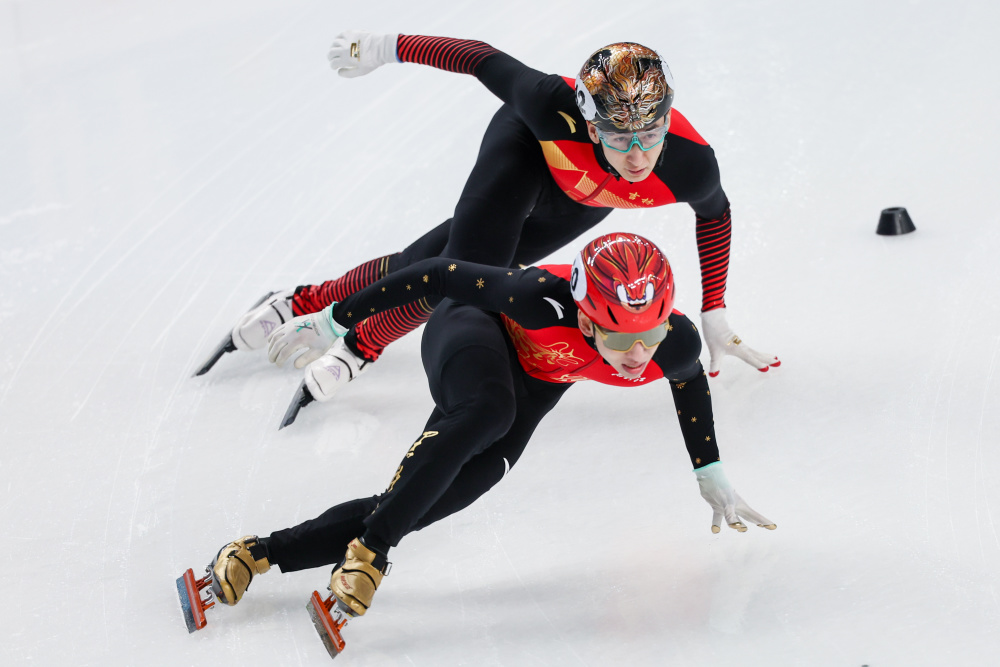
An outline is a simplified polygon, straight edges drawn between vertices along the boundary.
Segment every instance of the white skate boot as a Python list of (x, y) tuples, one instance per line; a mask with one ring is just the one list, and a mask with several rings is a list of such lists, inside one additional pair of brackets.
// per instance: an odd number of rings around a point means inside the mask
[(293, 318), (292, 307), (292, 298), (295, 290), (285, 290), (273, 294), (241, 317), (232, 330), (232, 339), (237, 349), (245, 351), (263, 348), (267, 341), (268, 337), (277, 327)]
[(287, 290), (279, 292), (269, 292), (250, 308), (239, 320), (233, 329), (215, 348), (212, 353), (193, 375), (198, 376), (207, 373), (224, 354), (238, 350), (253, 350), (262, 348), (266, 342), (268, 334), (276, 328), (293, 317), (291, 302), (295, 290)]
[(346, 344), (343, 338), (338, 338), (333, 345), (325, 354), (308, 365), (305, 374), (305, 384), (314, 399), (323, 402), (330, 400), (336, 392), (368, 369), (372, 362), (355, 355)]

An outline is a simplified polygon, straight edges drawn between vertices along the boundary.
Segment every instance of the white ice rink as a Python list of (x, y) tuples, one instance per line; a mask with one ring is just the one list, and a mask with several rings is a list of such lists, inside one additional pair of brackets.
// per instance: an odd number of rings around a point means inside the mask
[[(396, 251), (450, 215), (497, 100), (473, 78), (411, 64), (388, 66), (358, 80), (341, 79), (326, 66), (326, 48), (341, 29), (479, 38), (543, 71), (572, 75), (594, 48), (626, 38), (656, 47), (673, 69), (678, 107), (716, 149), (735, 224), (728, 298), (730, 321), (747, 344), (781, 356), (783, 367), (763, 375), (732, 359), (712, 384), (721, 454), (737, 490), (779, 529), (713, 533), (677, 427), (666, 382), (632, 390), (580, 384), (545, 422), (509, 477), (468, 510), (403, 540), (370, 614), (349, 624), (341, 665), (497, 666), (590, 665), (893, 667), (1000, 664), (1000, 223), (996, 199), (1000, 145), (1000, 9), (992, 0), (696, 1), (319, 2), (302, 0), (0, 0), (0, 640), (2, 665), (326, 665), (330, 661), (304, 609), (309, 593), (328, 584), (328, 568), (260, 577), (238, 608), (213, 608), (205, 631), (186, 633), (173, 580), (189, 567), (200, 570), (226, 540), (293, 525), (345, 500), (382, 491), (432, 407), (418, 356), (419, 334), (405, 338), (334, 404), (309, 406), (290, 429), (276, 431), (301, 372), (270, 367), (263, 355), (230, 354), (202, 379), (190, 374), (242, 311), (267, 290), (331, 278), (369, 257)], [(700, 288), (692, 211), (683, 206), (615, 212), (593, 233), (633, 230), (660, 242), (675, 264), (681, 311), (698, 312)], [(875, 235), (879, 210), (907, 206), (918, 232), (894, 239)], [(552, 258), (568, 262), (583, 238)]]

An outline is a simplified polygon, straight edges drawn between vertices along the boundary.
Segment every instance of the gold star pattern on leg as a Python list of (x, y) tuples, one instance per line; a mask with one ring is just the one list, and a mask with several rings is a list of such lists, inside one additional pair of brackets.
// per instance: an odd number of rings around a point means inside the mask
[(710, 442), (711, 440), (711, 436), (706, 436), (705, 438), (706, 442)]
[(429, 281), (429, 277), (428, 275), (424, 275), (422, 279), (424, 283), (428, 283)]
[(385, 292), (386, 291), (386, 287), (383, 286), (381, 289), (382, 292)]
[(697, 417), (692, 417), (690, 421), (693, 422), (691, 423), (697, 422)]
[(655, 201), (651, 198), (643, 198), (641, 203), (648, 205), (652, 205)]
[(546, 278), (543, 276), (538, 278), (538, 282), (542, 283), (546, 282)]
[(476, 284), (477, 288), (482, 289), (484, 286), (484, 279), (481, 278), (476, 281)]
[(701, 463), (701, 459), (700, 458), (696, 458), (695, 460), (695, 464), (698, 465)]
[(457, 266), (457, 264), (452, 264), (448, 266), (448, 271), (452, 272), (452, 271), (456, 270)]
[(510, 298), (509, 296), (509, 301), (511, 304), (514, 300), (514, 297), (512, 296)]
[(637, 192), (633, 192), (629, 194), (629, 199), (634, 201), (635, 199), (639, 197), (639, 193)]
[(412, 288), (410, 284), (406, 285), (406, 289), (407, 291), (411, 291)]
[(675, 385), (677, 389), (683, 389), (686, 385), (688, 383), (684, 382), (680, 382), (682, 383), (676, 383)]

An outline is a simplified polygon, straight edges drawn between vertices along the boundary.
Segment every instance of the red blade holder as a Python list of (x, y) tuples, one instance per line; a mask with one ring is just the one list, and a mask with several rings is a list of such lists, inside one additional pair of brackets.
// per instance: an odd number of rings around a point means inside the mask
[(331, 594), (325, 601), (321, 598), (318, 592), (314, 591), (307, 607), (317, 631), (331, 658), (336, 658), (346, 645), (340, 630), (346, 625), (348, 618), (340, 613), (341, 620), (335, 621), (331, 616), (330, 611), (338, 600)]
[(195, 579), (193, 570), (189, 568), (184, 575), (176, 580), (182, 611), (190, 634), (205, 627), (207, 623), (204, 612), (215, 604), (213, 596), (209, 595), (209, 600), (202, 600), (200, 592), (211, 583), (211, 577), (209, 573), (200, 579)]

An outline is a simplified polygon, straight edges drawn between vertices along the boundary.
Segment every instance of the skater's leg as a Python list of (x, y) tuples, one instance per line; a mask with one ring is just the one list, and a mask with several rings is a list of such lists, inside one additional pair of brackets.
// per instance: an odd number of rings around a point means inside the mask
[(510, 354), (500, 322), (495, 317), (477, 309), (447, 301), (431, 320), (424, 338), (423, 356), (432, 396), (437, 407), (420, 435), (409, 449), (381, 498), (378, 507), (365, 521), (367, 528), (363, 538), (369, 546), (385, 548), (395, 546), (417, 523), (447, 490), (465, 464), (504, 435), (515, 421), (516, 397)]
[[(499, 266), (508, 266), (514, 257), (524, 222), (533, 209), (545, 183), (551, 181), (538, 142), (524, 124), (506, 105), (497, 112), (486, 131), (476, 163), (467, 181), (448, 227), (447, 244), (438, 249), (427, 243), (394, 259), (392, 263), (408, 263), (433, 256), (441, 256)], [(388, 311), (367, 319), (349, 335), (346, 343), (354, 352), (370, 360), (376, 359), (387, 345), (426, 322), (439, 300), (423, 299), (405, 307)]]
[(334, 280), (326, 281), (318, 285), (305, 285), (297, 287), (292, 302), (292, 308), (295, 316), (317, 312), (334, 302), (341, 300), (358, 290), (378, 280), (388, 274), (392, 254), (367, 261)]
[(434, 257), (439, 255), (447, 242), (451, 220), (449, 219), (428, 232), (401, 252), (372, 259), (352, 269), (335, 280), (326, 281), (319, 285), (308, 285), (297, 287), (292, 304), (295, 316), (316, 312), (336, 301), (340, 301), (356, 291), (400, 268), (429, 257)]
[(555, 405), (570, 385), (550, 383), (522, 374), (520, 384), (523, 390), (518, 392), (515, 422), (505, 435), (466, 463), (448, 488), (415, 526), (413, 530), (419, 530), (468, 506), (500, 481), (517, 462), (539, 422)]
[(272, 532), (269, 537), (262, 539), (267, 549), (269, 563), (277, 565), (282, 572), (289, 572), (337, 563), (341, 558), (350, 540), (365, 532), (363, 521), (378, 505), (378, 496), (345, 502), (329, 509), (318, 517), (306, 521), (293, 527)]

